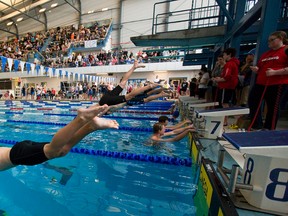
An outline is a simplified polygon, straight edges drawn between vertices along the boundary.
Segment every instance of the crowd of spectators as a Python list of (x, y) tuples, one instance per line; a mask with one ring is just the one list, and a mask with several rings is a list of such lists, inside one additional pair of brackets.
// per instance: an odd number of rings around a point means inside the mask
[[(46, 32), (40, 32), (28, 33), (20, 37), (19, 39), (15, 38), (9, 40), (5, 42), (0, 42), (0, 56), (4, 56), (8, 58), (17, 59), (26, 62), (33, 62), (44, 66), (56, 68), (73, 67), (99, 66), (106, 65), (111, 65), (134, 64), (135, 59), (143, 63), (147, 63), (173, 61), (183, 61), (183, 51), (174, 50), (152, 51), (146, 52), (145, 50), (141, 50), (135, 54), (131, 51), (115, 49), (116, 50), (106, 51), (103, 50), (89, 53), (73, 53), (68, 57), (68, 51), (71, 46), (78, 47), (83, 47), (86, 40), (95, 40), (100, 41), (105, 39), (108, 30), (109, 24), (100, 24), (97, 22), (85, 26), (81, 24), (77, 30), (74, 26), (59, 27), (51, 29)], [(46, 49), (43, 49), (46, 40), (49, 42)], [(7, 63), (6, 65), (5, 72), (9, 71)]]
[(85, 53), (72, 53), (72, 56), (65, 57), (62, 55), (59, 57), (46, 59), (42, 64), (45, 66), (52, 67), (60, 68), (67, 67), (79, 67), (96, 66), (109, 65), (113, 65), (134, 64), (135, 59), (143, 63), (168, 62), (183, 61), (183, 55), (179, 55), (180, 51), (175, 50), (171, 51), (167, 50), (154, 52), (146, 52), (145, 50), (141, 50), (137, 53), (133, 53), (133, 51), (121, 50), (116, 49), (107, 51), (102, 50), (97, 52)]
[(15, 38), (9, 40), (4, 42), (0, 42), (0, 56), (4, 56), (8, 58), (16, 59), (24, 61), (27, 61), (30, 57), (34, 60), (34, 54), (37, 50), (39, 52), (43, 46), (45, 42), (45, 41), (49, 36), (48, 32), (35, 32), (33, 33), (28, 33), (24, 35), (19, 37), (19, 39)]
[(104, 40), (108, 32), (109, 24), (105, 24), (101, 25), (97, 22), (96, 22), (85, 28), (85, 26), (81, 24), (77, 30), (73, 25), (65, 27), (58, 27), (49, 31), (50, 35), (51, 35), (52, 39), (47, 48), (42, 51), (42, 55), (47, 59), (59, 57), (63, 56), (67, 56), (70, 46), (77, 47), (84, 47), (84, 41), (93, 40), (97, 40), (99, 44)]
[[(8, 58), (17, 59), (26, 62), (32, 62), (40, 64), (44, 63), (47, 67), (48, 65), (53, 63), (52, 58), (64, 58), (65, 54), (67, 57), (67, 52), (70, 46), (84, 46), (84, 41), (97, 39), (99, 41), (104, 40), (106, 36), (109, 25), (100, 25), (96, 22), (86, 27), (81, 24), (77, 30), (74, 26), (63, 27), (59, 27), (51, 29), (46, 32), (39, 32), (27, 33), (16, 38), (9, 39), (5, 41), (0, 42), (0, 55)], [(45, 43), (49, 38), (47, 48), (43, 50)], [(7, 66), (5, 71), (8, 71), (8, 64)]]

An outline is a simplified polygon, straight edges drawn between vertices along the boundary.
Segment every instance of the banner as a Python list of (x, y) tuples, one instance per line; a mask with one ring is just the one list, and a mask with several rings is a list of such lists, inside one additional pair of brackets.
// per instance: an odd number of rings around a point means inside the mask
[(26, 62), (20, 61), (21, 72), (23, 73), (24, 71), (24, 67)]
[(59, 75), (59, 70), (57, 68), (55, 71), (55, 75), (58, 79)]
[(35, 68), (35, 64), (33, 63), (30, 64), (31, 68), (31, 73), (33, 76)]
[(7, 58), (3, 56), (1, 58), (2, 68), (2, 72), (5, 72), (6, 62), (7, 64)]
[(9, 58), (6, 60), (8, 60), (8, 64), (9, 70), (11, 73), (13, 63), (13, 59)]
[(29, 74), (31, 70), (31, 66), (30, 63), (27, 62), (26, 64), (27, 74)]
[(37, 64), (36, 67), (36, 71), (37, 77), (39, 75), (40, 67), (41, 66)]
[(19, 67), (20, 62), (17, 58), (15, 61), (14, 59), (14, 71), (17, 72)]
[(48, 72), (49, 74), (50, 79), (52, 76), (52, 68), (49, 68)]
[(44, 75), (48, 76), (49, 74), (49, 68), (47, 67), (45, 67), (45, 72), (46, 74)]
[(44, 66), (41, 65), (40, 68), (40, 75), (43, 75), (44, 73)]
[(89, 41), (84, 41), (84, 47), (87, 48), (93, 48), (97, 47), (97, 40), (87, 40)]

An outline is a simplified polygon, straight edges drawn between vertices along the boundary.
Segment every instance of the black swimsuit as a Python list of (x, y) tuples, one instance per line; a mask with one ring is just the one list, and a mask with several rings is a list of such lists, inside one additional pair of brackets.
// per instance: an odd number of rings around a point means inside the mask
[(109, 91), (102, 96), (99, 102), (99, 105), (103, 106), (101, 105), (107, 104), (108, 106), (112, 105), (116, 105), (121, 103), (126, 102), (125, 96), (124, 95), (120, 96), (120, 94), (123, 90), (119, 85), (116, 87), (111, 91)]
[(10, 159), (13, 165), (33, 165), (40, 164), (48, 160), (48, 159), (44, 153), (44, 146), (50, 142), (35, 142), (28, 140), (24, 140), (26, 141), (19, 142), (15, 144), (12, 148), (10, 152)]

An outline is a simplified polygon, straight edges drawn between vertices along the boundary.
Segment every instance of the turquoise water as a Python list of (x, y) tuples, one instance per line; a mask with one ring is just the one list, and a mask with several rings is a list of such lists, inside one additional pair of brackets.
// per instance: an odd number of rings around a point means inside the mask
[[(1, 115), (0, 119), (23, 120), (28, 121), (32, 119), (35, 121), (41, 121), (46, 122), (52, 120), (57, 122), (68, 123), (76, 116), (77, 112), (71, 112), (56, 110), (40, 111), (42, 110), (1, 110), (1, 107), (0, 110), (4, 115)], [(122, 126), (137, 127), (152, 127), (160, 115), (152, 114), (140, 114), (114, 113), (110, 115), (104, 116), (104, 118), (109, 118), (117, 120)], [(128, 114), (130, 118), (136, 118), (134, 119), (124, 119)], [(71, 116), (64, 116), (69, 115)], [(170, 117), (169, 115), (166, 116)]]
[[(19, 166), (4, 172), (0, 172), (0, 209), (5, 211), (9, 215), (66, 215), (109, 215), (113, 214), (124, 215), (158, 215), (162, 214), (173, 215), (195, 215), (196, 209), (193, 203), (193, 198), (196, 188), (194, 182), (193, 167), (158, 164), (147, 162), (127, 160), (71, 153), (63, 158), (51, 160), (46, 163), (34, 166)], [(143, 145), (151, 134), (146, 132), (108, 130), (95, 132), (88, 136), (76, 146), (96, 150), (100, 149), (112, 151), (184, 157), (188, 157), (187, 139), (176, 143), (170, 143), (166, 145), (171, 151), (149, 147)], [(16, 123), (8, 123), (2, 122), (0, 128), (0, 139), (17, 140), (30, 139), (36, 141), (50, 141), (55, 132), (60, 128), (59, 126)], [(1, 115), (0, 119), (11, 119), (18, 120), (23, 119), (33, 121), (68, 122), (74, 118), (72, 117), (20, 115)], [(119, 119), (120, 126), (130, 124), (136, 126), (151, 125), (152, 121), (135, 121)]]

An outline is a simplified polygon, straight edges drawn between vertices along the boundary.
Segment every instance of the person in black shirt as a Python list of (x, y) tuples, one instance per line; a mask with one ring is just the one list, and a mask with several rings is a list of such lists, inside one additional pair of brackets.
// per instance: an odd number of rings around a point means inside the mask
[(185, 78), (181, 84), (180, 89), (180, 94), (182, 95), (186, 95), (186, 92), (188, 87), (188, 83)]

